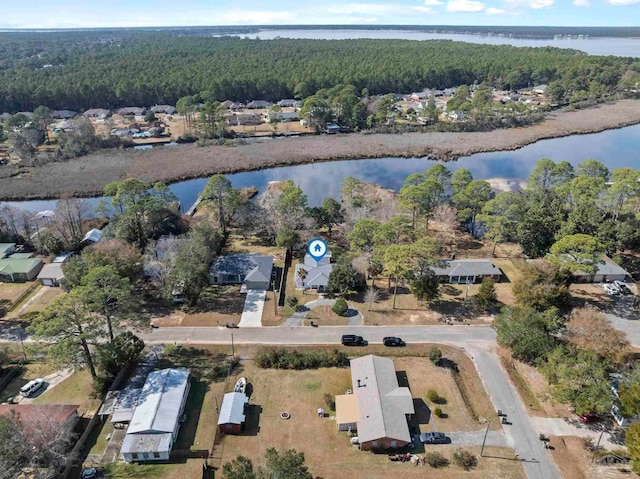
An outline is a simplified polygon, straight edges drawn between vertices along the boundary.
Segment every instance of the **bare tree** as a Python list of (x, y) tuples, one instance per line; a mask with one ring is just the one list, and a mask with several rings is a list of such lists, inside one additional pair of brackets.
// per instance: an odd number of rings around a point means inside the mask
[(366, 290), (365, 294), (364, 299), (368, 306), (368, 310), (370, 311), (372, 307), (373, 303), (375, 303), (379, 300), (380, 296), (380, 293), (378, 289), (374, 287), (370, 287)]
[(455, 251), (457, 245), (456, 234), (459, 228), (459, 223), (457, 217), (457, 209), (447, 204), (441, 204), (434, 210), (433, 219), (438, 225), (440, 232), (439, 236), (442, 242), (451, 249)]
[(570, 342), (580, 349), (593, 351), (603, 358), (612, 359), (617, 362), (622, 362), (629, 351), (629, 344), (624, 334), (613, 327), (603, 313), (592, 307), (586, 307), (573, 310), (566, 325), (565, 337)]
[(74, 198), (69, 195), (65, 195), (58, 201), (56, 211), (56, 228), (63, 240), (67, 248), (73, 248), (79, 243), (83, 235), (83, 230), (82, 223), (88, 216), (90, 208), (86, 200), (78, 198)]

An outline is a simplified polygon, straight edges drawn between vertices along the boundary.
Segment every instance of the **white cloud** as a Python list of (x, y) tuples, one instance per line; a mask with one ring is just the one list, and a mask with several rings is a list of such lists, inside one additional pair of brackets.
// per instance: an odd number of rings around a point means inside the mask
[(639, 4), (640, 2), (640, 0), (609, 0), (609, 3), (613, 5), (626, 5)]
[(429, 7), (425, 6), (415, 6), (417, 7), (413, 7), (412, 6), (413, 10), (423, 13), (432, 14), (436, 14), (437, 12), (433, 9)]
[(443, 3), (443, 1), (439, 0), (425, 0), (424, 3), (425, 6), (433, 6), (442, 5)]
[(579, 7), (586, 7), (590, 5), (590, 1), (588, 0), (573, 0), (573, 5)]
[(484, 5), (482, 2), (474, 0), (449, 0), (446, 7), (447, 11), (452, 12), (480, 12), (484, 10)]
[(507, 12), (503, 9), (492, 7), (490, 7), (486, 9), (486, 13), (490, 15), (497, 15), (504, 14)]
[(363, 14), (388, 13), (398, 9), (397, 5), (386, 3), (354, 3), (330, 7), (326, 10), (331, 13), (344, 15)]
[(540, 9), (549, 8), (554, 5), (554, 0), (507, 0), (508, 4), (513, 7), (522, 7), (534, 9)]

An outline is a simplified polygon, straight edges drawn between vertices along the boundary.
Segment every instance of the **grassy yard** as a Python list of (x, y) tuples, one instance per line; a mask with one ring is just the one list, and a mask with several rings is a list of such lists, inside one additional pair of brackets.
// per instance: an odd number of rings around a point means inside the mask
[(22, 311), (21, 315), (37, 313), (43, 310), (57, 298), (65, 294), (64, 290), (58, 287), (51, 287), (46, 289), (46, 291), (35, 300), (23, 311)]
[(475, 307), (472, 301), (480, 286), (479, 284), (470, 285), (468, 292), (466, 285), (441, 284), (440, 289), (440, 296), (437, 300), (420, 302), (406, 287), (398, 286), (395, 310), (393, 306), (393, 299), (394, 285), (387, 289), (387, 281), (378, 280), (375, 285), (381, 288), (379, 300), (371, 305), (365, 302), (363, 293), (348, 298), (349, 305), (361, 312), (365, 325), (425, 325), (442, 323), (446, 318), (458, 321), (476, 322), (485, 320), (486, 312)]
[(31, 380), (48, 375), (56, 370), (55, 366), (48, 362), (44, 361), (37, 361), (35, 362), (30, 362), (24, 365), (22, 372), (12, 379), (0, 394), (0, 403), (6, 402), (10, 396), (17, 396), (21, 387)]
[(331, 306), (319, 306), (319, 307), (312, 309), (307, 315), (303, 323), (305, 325), (309, 325), (311, 321), (320, 326), (345, 326), (349, 324), (349, 318), (344, 316), (340, 316), (333, 312)]
[[(273, 294), (269, 292), (265, 303), (262, 320), (262, 326), (276, 326), (280, 324), (294, 313), (296, 309), (288, 305), (286, 301), (284, 306), (279, 308), (277, 314), (273, 306)], [(295, 280), (295, 265), (300, 263), (298, 259), (294, 259), (291, 266), (288, 271), (286, 281), (286, 298), (296, 298), (299, 305), (303, 305), (314, 300), (318, 299), (319, 295), (314, 291), (304, 291), (296, 289)], [(281, 267), (284, 263), (276, 261), (276, 264)]]
[(212, 285), (204, 288), (197, 305), (192, 308), (183, 307), (169, 309), (165, 314), (154, 317), (153, 324), (166, 327), (173, 326), (212, 326), (223, 325), (229, 322), (234, 323), (239, 323), (244, 305), (246, 294), (240, 292), (240, 285), (234, 285), (216, 286)]
[[(243, 372), (236, 374), (246, 377), (252, 386), (252, 392), (246, 430), (239, 436), (224, 436), (222, 447), (224, 463), (241, 454), (259, 463), (267, 447), (275, 447), (281, 449), (292, 448), (305, 453), (306, 462), (312, 473), (327, 478), (347, 478), (356, 477), (381, 478), (396, 474), (408, 477), (424, 477), (430, 470), (410, 464), (392, 463), (385, 454), (376, 454), (359, 451), (351, 446), (347, 434), (338, 432), (333, 418), (317, 418), (316, 409), (323, 406), (330, 414), (323, 395), (343, 394), (351, 386), (349, 369), (324, 369), (300, 371), (259, 369), (252, 361), (243, 361)], [(407, 356), (413, 354), (426, 355), (428, 349), (421, 347), (386, 353), (408, 355), (393, 359), (402, 385), (405, 379), (411, 389), (418, 412), (421, 431), (431, 430), (432, 422), (440, 431), (473, 431), (482, 429), (482, 425), (468, 409), (460, 391), (449, 370), (432, 365), (426, 357)], [(472, 363), (461, 351), (444, 347), (443, 351), (446, 357), (458, 363), (465, 386), (467, 399), (472, 398), (476, 408), (486, 413), (486, 417), (499, 428), (495, 413)], [(515, 461), (492, 458), (481, 458), (477, 469), (467, 474), (454, 466), (438, 471), (438, 477), (448, 478), (461, 477), (497, 477), (524, 478), (521, 465)], [(428, 423), (423, 412), (426, 405), (433, 407), (425, 398), (428, 389), (436, 388), (439, 394), (446, 399), (446, 404), (439, 405), (449, 417), (442, 419), (431, 417)], [(495, 448), (490, 454), (500, 458), (513, 458), (513, 450)], [(452, 446), (437, 446), (437, 450), (450, 457), (456, 448)], [(291, 418), (285, 422), (279, 417), (282, 411), (290, 412)], [(469, 448), (478, 454), (480, 448)], [(366, 353), (377, 352), (375, 347)]]
[(34, 284), (32, 282), (18, 283), (10, 283), (0, 282), (0, 300), (7, 300), (13, 303), (16, 300)]
[(82, 370), (74, 373), (69, 377), (53, 388), (46, 391), (36, 399), (34, 400), (34, 404), (71, 404), (78, 405), (78, 414), (94, 414), (101, 401), (93, 392), (93, 384), (91, 376), (88, 370)]

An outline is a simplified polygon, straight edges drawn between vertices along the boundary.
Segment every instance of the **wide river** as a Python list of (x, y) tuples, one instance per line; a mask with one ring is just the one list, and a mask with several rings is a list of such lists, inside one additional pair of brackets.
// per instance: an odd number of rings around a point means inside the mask
[[(626, 167), (640, 168), (640, 125), (585, 135), (576, 135), (557, 139), (543, 140), (514, 151), (475, 154), (445, 164), (453, 171), (460, 168), (468, 168), (475, 178), (489, 180), (496, 190), (515, 190), (526, 180), (538, 160), (546, 157), (558, 161), (566, 160), (575, 165), (589, 158), (597, 159), (611, 169)], [(339, 198), (342, 180), (346, 177), (353, 176), (363, 181), (376, 183), (398, 191), (408, 175), (426, 170), (438, 162), (424, 158), (381, 158), (371, 159), (325, 162), (277, 168), (227, 175), (234, 187), (256, 186), (262, 192), (270, 181), (291, 179), (306, 192), (311, 206), (317, 205), (329, 196)], [(184, 211), (193, 204), (206, 182), (204, 178), (184, 181), (170, 185), (171, 189), (180, 200)], [(37, 211), (55, 208), (55, 201), (23, 201), (9, 204), (31, 211)], [(94, 205), (99, 200), (93, 197), (90, 201)]]
[(582, 39), (572, 38), (550, 39), (536, 39), (514, 38), (506, 36), (471, 34), (461, 34), (433, 33), (417, 31), (393, 30), (360, 30), (356, 29), (332, 30), (300, 30), (292, 29), (272, 30), (268, 29), (252, 35), (242, 35), (251, 38), (269, 39), (282, 38), (327, 39), (351, 39), (362, 38), (385, 39), (428, 40), (451, 40), (464, 42), (496, 45), (505, 44), (521, 47), (541, 47), (548, 46), (580, 50), (592, 55), (607, 55), (636, 57), (640, 56), (640, 39), (633, 38), (598, 37)]

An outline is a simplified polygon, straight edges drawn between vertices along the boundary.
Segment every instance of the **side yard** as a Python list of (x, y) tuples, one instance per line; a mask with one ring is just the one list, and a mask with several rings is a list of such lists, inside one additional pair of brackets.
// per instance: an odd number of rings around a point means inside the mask
[[(235, 378), (245, 376), (251, 386), (251, 396), (245, 431), (239, 436), (224, 435), (220, 448), (222, 454), (221, 465), (241, 454), (259, 463), (267, 448), (274, 447), (281, 449), (293, 448), (304, 453), (306, 462), (312, 473), (327, 478), (342, 478), (361, 477), (366, 471), (366, 477), (381, 478), (394, 474), (401, 474), (407, 477), (424, 477), (429, 471), (409, 463), (402, 464), (389, 461), (387, 455), (362, 452), (350, 445), (348, 433), (338, 432), (333, 416), (321, 418), (315, 413), (320, 406), (333, 415), (326, 394), (331, 398), (352, 388), (349, 369), (324, 368), (313, 370), (283, 370), (261, 369), (248, 359), (229, 382), (229, 390)], [(478, 431), (484, 428), (476, 416), (483, 415), (499, 428), (492, 406), (470, 360), (460, 351), (450, 348), (442, 348), (445, 356), (459, 365), (463, 392), (449, 369), (435, 366), (426, 358), (428, 347), (421, 346), (397, 352), (402, 357), (395, 357), (394, 361), (400, 385), (408, 385), (411, 389), (417, 413), (415, 418), (421, 431)], [(479, 458), (478, 468), (469, 473), (464, 473), (465, 477), (496, 477), (525, 478), (521, 465), (513, 460), (513, 451), (490, 447), (484, 451), (493, 458)], [(429, 446), (428, 451), (437, 451), (450, 458), (457, 447), (453, 445)], [(460, 477), (462, 471), (454, 466), (438, 471), (438, 477), (449, 478)], [(437, 405), (427, 399), (428, 389), (435, 389), (444, 400)], [(438, 419), (430, 412), (438, 405), (447, 416)], [(283, 412), (288, 412), (291, 418), (285, 421), (279, 416)], [(385, 351), (368, 348), (367, 354)], [(469, 447), (477, 456), (480, 447)], [(471, 411), (466, 404), (470, 401), (476, 411)], [(424, 453), (422, 446), (411, 452)], [(251, 350), (241, 350), (240, 354), (251, 354)]]

